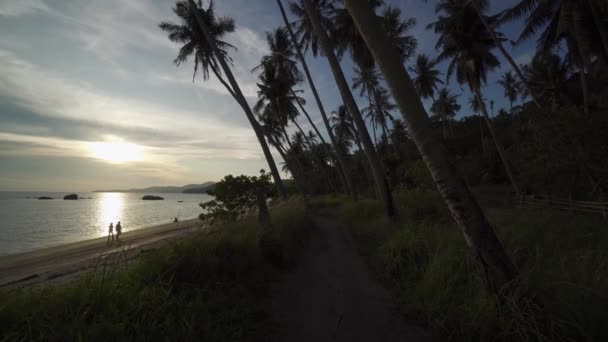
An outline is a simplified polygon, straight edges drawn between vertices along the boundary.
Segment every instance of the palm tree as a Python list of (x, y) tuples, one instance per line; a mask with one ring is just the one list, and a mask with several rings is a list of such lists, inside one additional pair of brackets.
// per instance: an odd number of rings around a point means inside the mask
[(461, 107), (457, 100), (458, 96), (450, 93), (450, 91), (446, 88), (444, 88), (439, 91), (438, 96), (431, 107), (430, 111), (439, 118), (440, 121), (442, 122), (443, 128), (444, 139), (447, 139), (447, 127), (449, 124), (451, 128), (451, 122)]
[(482, 109), (484, 107), (483, 103), (485, 102), (485, 98), (481, 97), (482, 98), (475, 97), (477, 96), (473, 96), (469, 98), (468, 103), (469, 103), (469, 107), (473, 112), (479, 116), (480, 133), (481, 141), (482, 152), (485, 154), (486, 150), (483, 128)]
[(434, 137), (428, 116), (410, 78), (402, 63), (398, 52), (392, 46), (380, 23), (370, 14), (373, 10), (366, 1), (352, 0), (345, 0), (346, 5), (374, 57), (390, 88), (404, 119), (407, 123), (410, 133), (442, 196), (464, 236), (466, 242), (478, 258), (483, 269), (488, 287), (496, 293), (508, 285), (517, 275), (515, 268), (466, 184), (458, 174), (445, 149)]
[[(369, 109), (373, 109), (373, 102), (372, 98), (380, 85), (381, 75), (373, 63), (371, 67), (355, 67), (354, 69), (355, 77), (353, 77), (352, 89), (355, 90), (359, 89), (361, 97), (365, 96), (368, 101)], [(377, 136), (376, 125), (377, 121), (372, 119), (371, 121), (374, 139), (374, 143), (377, 144)], [(375, 110), (368, 113), (369, 117), (373, 117)]]
[[(214, 74), (243, 109), (258, 139), (272, 174), (277, 190), (281, 197), (286, 198), (286, 193), (280, 175), (262, 131), (261, 127), (255, 118), (245, 98), (228, 65), (229, 58), (226, 49), (231, 46), (220, 39), (226, 34), (234, 31), (234, 20), (224, 17), (216, 18), (212, 0), (206, 11), (199, 0), (198, 5), (192, 0), (178, 0), (173, 10), (180, 20), (179, 24), (168, 22), (162, 22), (159, 26), (163, 31), (168, 32), (169, 40), (183, 44), (174, 62), (178, 65), (186, 61), (189, 56), (193, 55), (195, 62), (195, 74), (200, 64), (204, 77), (208, 77), (208, 70), (211, 69)], [(226, 76), (228, 83), (222, 78), (218, 64)]]
[(405, 144), (408, 140), (408, 136), (407, 129), (404, 123), (401, 119), (398, 118), (393, 121), (393, 125), (390, 134), (391, 140), (393, 143), (397, 145), (401, 145)]
[(363, 109), (363, 112), (367, 114), (374, 123), (381, 127), (383, 135), (388, 139), (388, 121), (394, 121), (394, 119), (390, 112), (396, 109), (396, 105), (392, 102), (391, 97), (389, 93), (386, 89), (382, 87), (377, 87), (374, 92), (372, 101), (369, 108)]
[[(330, 32), (334, 45), (337, 57), (341, 59), (345, 52), (349, 51), (352, 59), (356, 65), (362, 68), (371, 68), (374, 64), (374, 60), (372, 55), (358, 31), (356, 26), (353, 21), (351, 16), (344, 7), (341, 6), (332, 8), (331, 19), (333, 24), (330, 28)], [(376, 11), (384, 2), (381, 0), (368, 0), (374, 10), (373, 14), (377, 16)]]
[(531, 89), (539, 96), (539, 100), (544, 104), (549, 106), (554, 112), (567, 96), (566, 86), (568, 73), (568, 67), (567, 63), (563, 62), (559, 56), (553, 53), (540, 53), (535, 55), (529, 65), (524, 66), (524, 72), (530, 84)]
[(488, 5), (488, 0), (470, 0), (470, 4), (477, 14), (479, 19), (501, 53), (505, 58), (519, 78), (527, 92), (532, 98), (533, 102), (540, 108), (540, 104), (537, 100), (536, 95), (531, 91), (520, 67), (516, 63), (512, 57), (503, 46), (502, 34), (495, 31), (496, 26), (501, 22), (493, 20), (491, 21), (483, 14), (487, 11)]
[(410, 18), (406, 20), (401, 20), (401, 9), (389, 5), (384, 10), (382, 15), (384, 28), (386, 31), (393, 45), (399, 52), (402, 62), (405, 63), (414, 55), (417, 47), (417, 42), (416, 38), (409, 34), (409, 31), (415, 27), (416, 23), (416, 18)]
[(356, 130), (352, 121), (352, 118), (346, 109), (345, 105), (340, 105), (337, 110), (332, 112), (330, 119), (332, 123), (332, 129), (337, 138), (340, 143), (340, 146), (347, 151), (351, 148), (353, 142), (357, 142), (358, 140), (356, 137)]
[[(450, 60), (446, 76), (448, 80), (454, 73), (459, 84), (466, 83), (475, 96), (481, 101), (481, 110), (498, 152), (508, 178), (516, 195), (519, 196), (520, 192), (503, 149), (496, 136), (485, 106), (481, 100), (481, 86), (486, 83), (487, 72), (499, 66), (500, 62), (491, 50), (495, 47), (495, 41), (479, 18), (478, 13), (469, 0), (443, 0), (436, 5), (436, 13), (445, 13), (446, 15), (440, 15), (437, 21), (429, 25), (439, 36), (436, 47), (442, 50), (436, 60), (441, 61)], [(491, 24), (497, 21), (497, 16), (485, 18)]]
[(396, 217), (396, 211), (391, 193), (385, 175), (383, 163), (375, 150), (362, 116), (351, 92), (338, 60), (334, 52), (334, 46), (327, 33), (324, 23), (324, 19), (320, 17), (318, 8), (312, 0), (302, 0), (308, 19), (312, 25), (313, 30), (310, 34), (316, 36), (329, 63), (343, 101), (352, 117), (356, 127), (373, 175), (377, 191), (382, 202), (386, 215), (390, 218)]
[(283, 27), (278, 27), (272, 32), (266, 32), (266, 39), (270, 54), (262, 56), (260, 64), (253, 68), (252, 72), (258, 71), (260, 69), (266, 64), (273, 64), (278, 68), (277, 72), (284, 78), (289, 78), (291, 83), (296, 84), (301, 81), (302, 76), (297, 66), (297, 62), (294, 60), (295, 54), (291, 43), (288, 37), (287, 31)]
[(521, 91), (521, 83), (514, 76), (511, 71), (508, 71), (503, 74), (501, 78), (497, 83), (503, 87), (504, 91), (504, 96), (509, 100), (510, 104), (510, 109), (512, 113), (513, 110), (513, 104), (517, 99)]
[[(336, 139), (330, 126), (328, 118), (313, 80), (301, 49), (301, 45), (302, 41), (298, 42), (297, 38), (288, 19), (281, 0), (277, 0), (278, 5), (286, 28), (292, 41), (292, 45), (295, 49), (320, 112), (322, 119), (331, 142), (336, 152), (337, 164), (340, 178), (344, 186), (345, 191), (350, 194), (353, 200), (357, 201), (357, 194), (353, 186), (351, 176), (348, 170), (344, 155), (339, 151)], [(307, 44), (314, 39), (312, 46), (313, 53), (316, 54), (317, 48), (315, 35), (308, 35), (313, 32), (304, 10), (296, 4), (292, 4), (292, 10), (296, 13), (300, 13), (299, 17), (302, 18), (298, 25), (303, 41)], [(303, 107), (300, 107), (312, 124), (310, 117)], [(317, 128), (313, 125), (320, 139), (323, 139)], [(330, 5), (320, 6), (322, 9)], [(305, 27), (309, 27), (308, 31)], [(303, 45), (306, 47), (309, 45)]]
[[(323, 54), (323, 48), (319, 49), (320, 44), (319, 39), (315, 32), (312, 21), (308, 15), (305, 7), (304, 0), (294, 0), (289, 3), (290, 10), (295, 17), (298, 18), (296, 22), (294, 22), (295, 36), (298, 37), (298, 46), (302, 48), (305, 53), (310, 49), (314, 57), (318, 57), (319, 53)], [(330, 32), (333, 26), (333, 23), (331, 17), (335, 8), (334, 4), (336, 0), (314, 0), (314, 9), (316, 10), (320, 24), (326, 32)]]
[[(251, 72), (259, 71), (264, 65), (271, 64), (275, 65), (277, 75), (285, 79), (284, 87), (289, 87), (289, 95), (285, 94), (285, 96), (290, 97), (299, 106), (313, 128), (318, 132), (318, 129), (303, 106), (306, 101), (297, 95), (297, 91), (293, 89), (296, 85), (302, 81), (302, 76), (297, 66), (297, 63), (294, 58), (296, 54), (290, 40), (286, 29), (279, 27), (271, 33), (267, 31), (266, 37), (269, 48), (270, 54), (263, 56), (259, 65), (253, 68)], [(290, 118), (300, 131), (302, 131), (299, 125), (295, 119), (298, 116), (297, 109), (293, 108), (295, 114)]]
[[(345, 51), (349, 50), (354, 63), (361, 68), (368, 68), (373, 66), (374, 62), (373, 58), (357, 29), (353, 21), (351, 16), (345, 8), (340, 6), (333, 8), (332, 15), (333, 26), (331, 29), (332, 37), (336, 44), (336, 51), (338, 58), (342, 57)], [(415, 26), (416, 22), (415, 18), (410, 18), (404, 21), (401, 20), (401, 9), (390, 6), (385, 7), (381, 15), (376, 14), (376, 10), (385, 3), (383, 0), (367, 0), (374, 10), (373, 14), (382, 19), (383, 26), (389, 36), (394, 47), (398, 49), (403, 62), (405, 63), (414, 53), (417, 46), (417, 41), (413, 36), (409, 35), (409, 31)]]
[(286, 127), (290, 121), (294, 121), (299, 113), (294, 104), (294, 100), (290, 97), (290, 90), (294, 80), (289, 77), (284, 77), (285, 74), (279, 74), (279, 66), (270, 61), (266, 61), (257, 69), (262, 71), (259, 76), (258, 91), (258, 100), (252, 109), (259, 115), (262, 114), (274, 116), (274, 121), (278, 123), (278, 127), (281, 128), (285, 136), (287, 136)]
[(586, 75), (589, 69), (593, 56), (601, 55), (608, 61), (608, 25), (604, 20), (599, 19), (608, 15), (599, 5), (599, 0), (555, 0), (551, 1), (529, 0), (522, 0), (502, 16), (501, 21), (505, 22), (519, 19), (527, 15), (524, 27), (519, 37), (518, 42), (528, 39), (542, 31), (538, 40), (538, 50), (548, 52), (564, 40), (568, 48), (568, 60), (578, 67), (583, 93), (583, 106), (585, 113), (588, 113), (588, 93)]
[(441, 74), (435, 67), (436, 63), (430, 60), (428, 56), (424, 54), (420, 54), (417, 58), (414, 66), (410, 67), (410, 71), (414, 73), (416, 76), (413, 81), (419, 95), (425, 99), (430, 98), (434, 100), (434, 95), (437, 90), (439, 84), (443, 84), (439, 77)]

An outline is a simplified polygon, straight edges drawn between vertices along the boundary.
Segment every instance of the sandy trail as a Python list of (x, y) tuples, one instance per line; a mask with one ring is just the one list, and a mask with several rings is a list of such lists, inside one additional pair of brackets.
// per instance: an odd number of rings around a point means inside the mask
[(282, 279), (275, 287), (275, 295), (271, 302), (272, 312), (277, 338), (281, 341), (431, 341), (430, 335), (421, 328), (406, 322), (399, 313), (389, 294), (372, 275), (365, 262), (358, 252), (345, 227), (327, 219), (315, 218), (316, 228), (311, 238), (310, 244), (297, 261), (297, 268)]
[(121, 235), (121, 241), (108, 244), (105, 237), (46, 248), (28, 252), (4, 256), (0, 256), (0, 288), (9, 288), (27, 286), (36, 284), (61, 281), (67, 278), (91, 269), (99, 264), (100, 259), (110, 257), (113, 253), (122, 252), (125, 259), (130, 260), (146, 250), (155, 248), (183, 235), (203, 228), (199, 220), (195, 219), (176, 223), (165, 224), (126, 232)]

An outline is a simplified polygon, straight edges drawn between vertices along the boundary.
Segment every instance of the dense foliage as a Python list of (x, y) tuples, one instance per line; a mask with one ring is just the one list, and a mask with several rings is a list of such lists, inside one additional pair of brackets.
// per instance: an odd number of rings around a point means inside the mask
[(243, 175), (237, 176), (227, 175), (220, 181), (215, 184), (213, 188), (207, 191), (209, 195), (214, 196), (214, 199), (199, 205), (206, 212), (199, 215), (200, 220), (214, 221), (233, 221), (257, 209), (259, 213), (266, 214), (268, 209), (265, 202), (270, 190), (270, 175), (261, 169), (259, 176), (249, 176)]

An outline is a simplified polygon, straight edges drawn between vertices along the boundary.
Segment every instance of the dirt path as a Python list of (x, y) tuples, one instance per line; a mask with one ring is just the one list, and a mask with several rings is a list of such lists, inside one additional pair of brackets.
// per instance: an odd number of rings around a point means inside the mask
[(298, 261), (297, 269), (285, 276), (276, 286), (276, 294), (271, 302), (277, 337), (281, 341), (431, 341), (430, 337), (423, 329), (405, 322), (398, 312), (388, 293), (372, 275), (363, 259), (359, 254), (345, 227), (327, 219), (315, 218), (316, 229), (311, 238), (310, 245), (302, 254)]

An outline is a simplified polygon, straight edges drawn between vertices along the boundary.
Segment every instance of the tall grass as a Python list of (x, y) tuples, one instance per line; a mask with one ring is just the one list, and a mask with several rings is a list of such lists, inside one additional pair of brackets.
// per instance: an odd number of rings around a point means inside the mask
[[(500, 302), (485, 290), (482, 275), (475, 258), (471, 255), (438, 195), (431, 191), (410, 191), (397, 194), (396, 199), (401, 216), (398, 224), (384, 221), (378, 202), (363, 199), (357, 203), (332, 201), (331, 209), (324, 211), (349, 224), (363, 254), (367, 255), (372, 266), (393, 292), (404, 314), (425, 324), (445, 339), (463, 341), (608, 341), (608, 236), (607, 223), (600, 217), (584, 216), (551, 210), (537, 210), (517, 208), (484, 208), (490, 221), (521, 273), (516, 290)], [(315, 200), (313, 207), (322, 209), (325, 198)]]
[(229, 341), (267, 340), (268, 322), (262, 304), (270, 282), (282, 268), (289, 267), (292, 255), (307, 238), (307, 231), (311, 225), (306, 216), (301, 201), (280, 204), (272, 210), (272, 228), (262, 228), (254, 218), (220, 226), (211, 233), (188, 237), (142, 256), (135, 264), (125, 269), (110, 272), (106, 269), (92, 273), (78, 280), (59, 286), (29, 289), (0, 293), (0, 340), (35, 340), (58, 341), (93, 340), (110, 341), (114, 340)]

